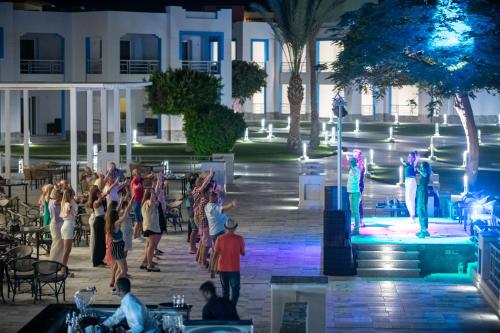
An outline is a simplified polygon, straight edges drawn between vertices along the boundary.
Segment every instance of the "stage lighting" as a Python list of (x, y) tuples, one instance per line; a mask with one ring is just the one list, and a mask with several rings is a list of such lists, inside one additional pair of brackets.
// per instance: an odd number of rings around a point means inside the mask
[(265, 118), (262, 118), (261, 121), (261, 131), (265, 131)]
[(310, 159), (309, 158), (307, 155), (307, 144), (304, 142), (302, 145), (302, 154), (301, 159), (306, 160)]
[(359, 133), (359, 119), (356, 119), (355, 122), (355, 128), (354, 133), (357, 133), (355, 134)]
[(267, 139), (272, 139), (273, 137), (273, 126), (274, 125), (270, 124), (268, 126), (268, 134)]
[(247, 127), (245, 130), (244, 141), (246, 142), (250, 141), (249, 138), (249, 130)]

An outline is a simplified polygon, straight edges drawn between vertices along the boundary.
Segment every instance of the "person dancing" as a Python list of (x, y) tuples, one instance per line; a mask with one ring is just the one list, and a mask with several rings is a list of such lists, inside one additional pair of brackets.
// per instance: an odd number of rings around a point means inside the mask
[(359, 211), (360, 191), (359, 186), (360, 170), (358, 166), (357, 158), (352, 157), (350, 160), (350, 167), (348, 176), (347, 187), (347, 191), (349, 194), (350, 209), (353, 216), (355, 220), (355, 225), (351, 235), (359, 235), (360, 217)]
[(431, 166), (425, 160), (417, 170), (419, 174), (419, 178), (417, 190), (417, 211), (419, 219), (420, 227), (421, 231), (415, 235), (419, 238), (431, 237), (428, 231), (428, 214), (427, 210), (428, 192), (428, 186), (432, 172)]
[(357, 163), (358, 167), (360, 170), (359, 187), (360, 193), (359, 210), (360, 220), (360, 227), (364, 227), (363, 218), (364, 214), (362, 197), (364, 189), (364, 184), (365, 166), (363, 161), (362, 154), (361, 150), (355, 149), (353, 151), (353, 156), (357, 159)]
[(406, 162), (401, 156), (400, 160), (404, 167), (405, 187), (405, 200), (406, 204), (410, 217), (411, 223), (415, 222), (415, 202), (417, 186), (416, 178), (417, 152), (410, 152)]

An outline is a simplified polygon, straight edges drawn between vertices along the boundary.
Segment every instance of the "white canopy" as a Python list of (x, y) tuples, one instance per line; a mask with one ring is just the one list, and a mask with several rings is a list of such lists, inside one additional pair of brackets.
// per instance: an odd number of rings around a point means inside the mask
[[(131, 162), (132, 129), (131, 122), (131, 89), (141, 89), (152, 84), (151, 82), (115, 83), (87, 83), (83, 82), (61, 83), (26, 82), (0, 82), (0, 91), (4, 91), (4, 118), (5, 124), (10, 124), (10, 91), (23, 91), (23, 114), (23, 128), (29, 128), (29, 111), (28, 98), (30, 90), (52, 90), (63, 91), (68, 90), (70, 95), (69, 103), (70, 107), (70, 137), (71, 185), (76, 191), (78, 182), (77, 153), (77, 105), (76, 100), (77, 92), (86, 92), (87, 102), (87, 122), (86, 126), (87, 140), (87, 164), (92, 167), (93, 151), (93, 105), (92, 100), (94, 91), (100, 91), (101, 127), (101, 148), (103, 152), (107, 152), (107, 91), (112, 90), (113, 94), (114, 150), (114, 159), (117, 164), (120, 160), (120, 130), (119, 97), (120, 90), (125, 90), (126, 106), (126, 158), (127, 164)], [(6, 178), (10, 178), (11, 154), (11, 131), (10, 126), (5, 126), (5, 170)], [(24, 130), (24, 164), (29, 166), (29, 131)]]

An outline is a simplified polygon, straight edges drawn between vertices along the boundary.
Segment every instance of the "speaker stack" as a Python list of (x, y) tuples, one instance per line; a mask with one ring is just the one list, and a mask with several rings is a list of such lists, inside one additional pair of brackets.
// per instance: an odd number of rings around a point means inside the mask
[(351, 240), (351, 215), (348, 209), (349, 205), (347, 193), (345, 186), (342, 190), (342, 207), (345, 209), (337, 210), (337, 186), (327, 186), (325, 189), (325, 204), (323, 238), (323, 275), (343, 276), (355, 274)]

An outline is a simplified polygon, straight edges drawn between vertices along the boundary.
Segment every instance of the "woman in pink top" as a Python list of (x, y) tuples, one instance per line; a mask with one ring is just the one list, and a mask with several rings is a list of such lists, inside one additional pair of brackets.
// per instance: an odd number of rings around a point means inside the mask
[(64, 191), (61, 203), (61, 211), (60, 216), (63, 220), (63, 224), (61, 228), (61, 235), (63, 240), (64, 246), (62, 263), (66, 266), (68, 262), (70, 253), (72, 249), (72, 245), (74, 237), (74, 230), (75, 226), (78, 207), (74, 199), (75, 194), (72, 188), (68, 188)]

